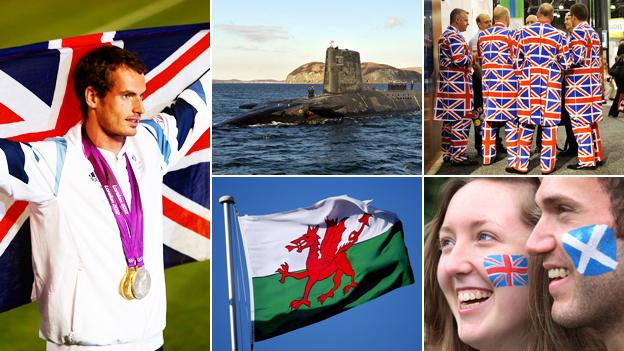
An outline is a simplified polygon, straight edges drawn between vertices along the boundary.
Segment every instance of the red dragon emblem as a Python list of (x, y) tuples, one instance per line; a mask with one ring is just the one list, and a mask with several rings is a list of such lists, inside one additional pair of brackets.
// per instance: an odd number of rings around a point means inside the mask
[(299, 254), (305, 249), (310, 248), (306, 262), (306, 270), (298, 272), (289, 272), (288, 262), (284, 262), (276, 272), (281, 274), (280, 283), (284, 283), (287, 277), (292, 277), (298, 280), (308, 278), (306, 283), (303, 297), (298, 300), (293, 300), (290, 304), (291, 309), (297, 310), (302, 305), (311, 306), (308, 297), (311, 289), (316, 282), (323, 280), (334, 274), (333, 280), (334, 284), (330, 290), (318, 297), (318, 301), (323, 304), (326, 299), (334, 296), (334, 291), (338, 289), (341, 283), (342, 274), (347, 274), (351, 279), (351, 283), (343, 288), (343, 294), (347, 294), (350, 289), (356, 287), (355, 273), (345, 252), (356, 243), (365, 226), (369, 226), (368, 222), (371, 215), (365, 213), (359, 220), (361, 227), (356, 231), (352, 231), (348, 238), (348, 242), (339, 247), (345, 228), (346, 217), (337, 222), (326, 218), (325, 222), (327, 226), (323, 241), (319, 243), (318, 226), (308, 226), (308, 231), (285, 247), (289, 252), (296, 249)]

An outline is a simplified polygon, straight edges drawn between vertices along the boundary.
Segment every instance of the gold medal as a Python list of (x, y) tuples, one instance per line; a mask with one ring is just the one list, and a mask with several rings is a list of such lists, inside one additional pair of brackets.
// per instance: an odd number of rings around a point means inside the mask
[(136, 270), (133, 268), (127, 268), (127, 269), (120, 283), (120, 293), (125, 299), (130, 300), (134, 299), (134, 297), (132, 293), (132, 285), (133, 277), (136, 273)]
[(126, 270), (123, 275), (121, 281), (120, 279), (119, 288), (119, 292), (122, 297), (126, 298), (125, 294), (124, 293), (124, 288), (125, 282), (127, 278), (128, 271)]

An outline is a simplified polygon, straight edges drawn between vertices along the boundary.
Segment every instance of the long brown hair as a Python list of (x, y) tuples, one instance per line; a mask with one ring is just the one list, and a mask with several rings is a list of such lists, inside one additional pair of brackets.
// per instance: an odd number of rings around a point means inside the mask
[[(438, 347), (442, 351), (471, 351), (476, 350), (459, 340), (456, 322), (437, 280), (437, 267), (441, 255), (438, 242), (438, 233), (444, 220), (449, 205), (454, 195), (467, 184), (481, 178), (454, 178), (445, 184), (439, 200), (438, 209), (432, 221), (425, 226), (424, 265), (424, 315), (426, 344)], [(578, 329), (565, 329), (555, 324), (550, 315), (552, 300), (548, 291), (548, 280), (544, 278), (546, 274), (540, 257), (529, 257), (530, 270), (529, 275), (529, 310), (530, 326), (528, 332), (528, 350), (533, 351), (585, 350), (592, 351), (601, 351), (606, 349), (600, 341), (589, 331)], [(487, 180), (529, 185), (532, 191), (526, 192), (524, 199), (520, 199), (521, 220), (532, 229), (539, 219), (540, 213), (534, 200), (534, 196), (540, 184), (539, 178), (530, 178), (486, 178)]]

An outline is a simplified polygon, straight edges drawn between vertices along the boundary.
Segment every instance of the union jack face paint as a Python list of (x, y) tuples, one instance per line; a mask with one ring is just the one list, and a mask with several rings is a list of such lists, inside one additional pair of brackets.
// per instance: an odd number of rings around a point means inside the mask
[(526, 286), (528, 283), (528, 260), (526, 256), (522, 255), (514, 255), (502, 254), (500, 255), (489, 255), (484, 258), (484, 266), (491, 283), (497, 288), (511, 286)]
[(562, 236), (563, 247), (572, 261), (577, 271), (582, 275), (591, 276), (610, 272), (614, 270), (618, 264), (617, 259), (617, 250), (616, 239), (613, 229), (603, 224), (601, 225), (592, 225), (574, 229), (570, 231)]

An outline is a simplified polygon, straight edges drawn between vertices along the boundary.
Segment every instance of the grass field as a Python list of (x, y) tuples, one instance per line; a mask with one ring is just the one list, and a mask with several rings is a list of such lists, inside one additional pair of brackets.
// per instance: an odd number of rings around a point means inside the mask
[[(105, 30), (116, 30), (208, 22), (210, 17), (210, 3), (206, 0), (115, 0), (88, 2), (74, 0), (48, 1), (1, 0), (4, 16), (0, 16), (0, 48), (29, 44), (70, 36), (75, 36)], [(202, 262), (175, 267), (166, 271), (168, 304), (167, 325), (165, 332), (165, 350), (209, 350), (210, 340), (210, 262)], [(0, 351), (22, 351), (45, 350), (45, 343), (38, 338), (39, 317), (37, 307), (34, 303), (0, 314)]]
[[(113, 0), (93, 2), (87, 2), (76, 0), (46, 1), (2, 0), (2, 8), (5, 15), (0, 17), (0, 48), (12, 47), (71, 36), (75, 36), (105, 30), (119, 30), (171, 25), (208, 22), (210, 18), (210, 3), (206, 0), (158, 0), (154, 1), (142, 0)], [(114, 23), (132, 14), (136, 14), (119, 26), (115, 27)], [(141, 13), (150, 13), (146, 19)], [(154, 9), (162, 9), (154, 13)]]
[[(165, 345), (167, 350), (210, 350), (210, 262), (197, 262), (176, 267), (166, 270), (167, 295), (168, 299), (167, 324), (165, 331)], [(0, 314), (0, 351), (22, 351), (45, 350), (45, 342), (37, 337), (40, 320), (35, 302), (7, 312)]]

